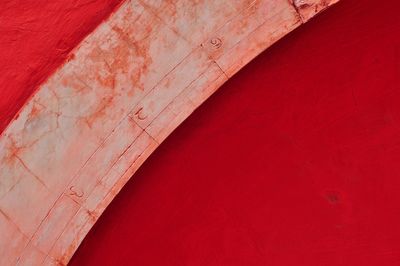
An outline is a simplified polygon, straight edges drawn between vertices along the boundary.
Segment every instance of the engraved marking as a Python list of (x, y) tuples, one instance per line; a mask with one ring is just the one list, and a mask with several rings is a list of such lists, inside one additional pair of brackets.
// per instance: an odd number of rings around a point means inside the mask
[(135, 114), (136, 117), (140, 120), (145, 120), (147, 117), (147, 115), (143, 115), (142, 113), (143, 109), (143, 107), (140, 107), (136, 113)]
[(222, 45), (223, 42), (222, 41), (220, 38), (213, 38), (210, 40), (210, 44), (216, 49), (219, 49)]
[(71, 191), (70, 194), (71, 196), (75, 196), (80, 198), (83, 197), (84, 193), (78, 189), (77, 191), (74, 186), (72, 186), (68, 189)]

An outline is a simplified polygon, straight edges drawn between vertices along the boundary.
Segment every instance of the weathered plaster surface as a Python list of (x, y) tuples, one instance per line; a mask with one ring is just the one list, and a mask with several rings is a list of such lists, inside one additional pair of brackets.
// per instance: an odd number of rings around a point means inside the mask
[(66, 264), (86, 234), (110, 202), (132, 175), (157, 146), (197, 107), (227, 80), (257, 55), (280, 38), (335, 1), (325, 1), (249, 0), (231, 1), (199, 0), (132, 0), (124, 3), (111, 17), (84, 40), (73, 52), (70, 59), (44, 84), (23, 108), (18, 116), (3, 133), (0, 140), (0, 264), (39, 265)]
[(4, 130), (20, 109), (45, 80), (58, 69), (61, 64), (67, 59), (70, 52), (77, 45), (103, 21), (107, 19), (111, 13), (119, 7), (123, 0), (78, 0), (74, 1), (68, 0), (25, 0), (21, 1), (11, 0), (2, 0), (0, 10), (0, 63), (0, 96), (0, 134)]

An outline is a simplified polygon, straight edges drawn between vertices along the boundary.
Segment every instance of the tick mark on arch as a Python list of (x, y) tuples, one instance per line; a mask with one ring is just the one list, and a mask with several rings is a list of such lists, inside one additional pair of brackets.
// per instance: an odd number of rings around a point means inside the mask
[(136, 117), (140, 120), (145, 120), (147, 117), (147, 115), (143, 115), (142, 113), (143, 109), (143, 107), (140, 107), (136, 113), (135, 114)]
[(222, 39), (218, 38), (213, 38), (210, 40), (210, 44), (216, 49), (219, 49), (222, 45), (223, 44)]
[(71, 191), (70, 194), (71, 196), (75, 196), (79, 198), (83, 197), (84, 193), (82, 191), (76, 190), (77, 189), (73, 186), (72, 186), (68, 189)]

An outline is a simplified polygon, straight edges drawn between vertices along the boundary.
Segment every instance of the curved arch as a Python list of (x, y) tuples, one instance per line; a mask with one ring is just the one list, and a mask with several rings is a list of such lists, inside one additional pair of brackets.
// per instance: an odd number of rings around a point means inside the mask
[(1, 263), (38, 264), (66, 264), (86, 234), (109, 203), (143, 162), (165, 138), (209, 96), (242, 67), (277, 40), (335, 1), (308, 0), (304, 1), (270, 0), (228, 2), (207, 0), (201, 1), (176, 0), (172, 1), (132, 0), (124, 3), (111, 17), (84, 40), (73, 52), (70, 59), (50, 78), (24, 106), (19, 115), (2, 134), (0, 141), (0, 230), (4, 236), (0, 241), (0, 250), (9, 256), (1, 256)]

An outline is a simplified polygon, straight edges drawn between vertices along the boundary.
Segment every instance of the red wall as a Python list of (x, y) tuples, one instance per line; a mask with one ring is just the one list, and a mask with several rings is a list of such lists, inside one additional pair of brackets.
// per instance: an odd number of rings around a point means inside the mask
[[(90, 233), (72, 261), (71, 265), (326, 265), (400, 265), (400, 77), (400, 1), (345, 0), (288, 36), (260, 56), (226, 84), (167, 139), (142, 167), (109, 207)], [(30, 55), (29, 50), (35, 51), (45, 37), (29, 35), (32, 48), (25, 51), (19, 60), (15, 51), (28, 45), (20, 42), (18, 32), (14, 31), (15, 36), (1, 37), (2, 46), (1, 57), (7, 57), (11, 63), (20, 60), (23, 64), (12, 63), (0, 73), (17, 73), (25, 79), (12, 79), (4, 74), (0, 75), (1, 85), (8, 81), (0, 110), (10, 110), (20, 98), (14, 95), (29, 95), (33, 87), (31, 80), (42, 81), (66, 56), (50, 50), (51, 44), (41, 53)], [(88, 18), (78, 7), (75, 23), (68, 34), (80, 37), (65, 46), (69, 49), (89, 30), (84, 27), (75, 28)], [(115, 3), (105, 4), (99, 0), (93, 3), (93, 20), (86, 25), (95, 25)], [(64, 38), (58, 26), (50, 23), (44, 27), (58, 43)], [(25, 11), (38, 20), (50, 17), (59, 22), (56, 13), (37, 13)], [(20, 3), (5, 12), (16, 16), (25, 8)], [(59, 6), (65, 20), (70, 16)], [(51, 70), (42, 70), (49, 65)]]

